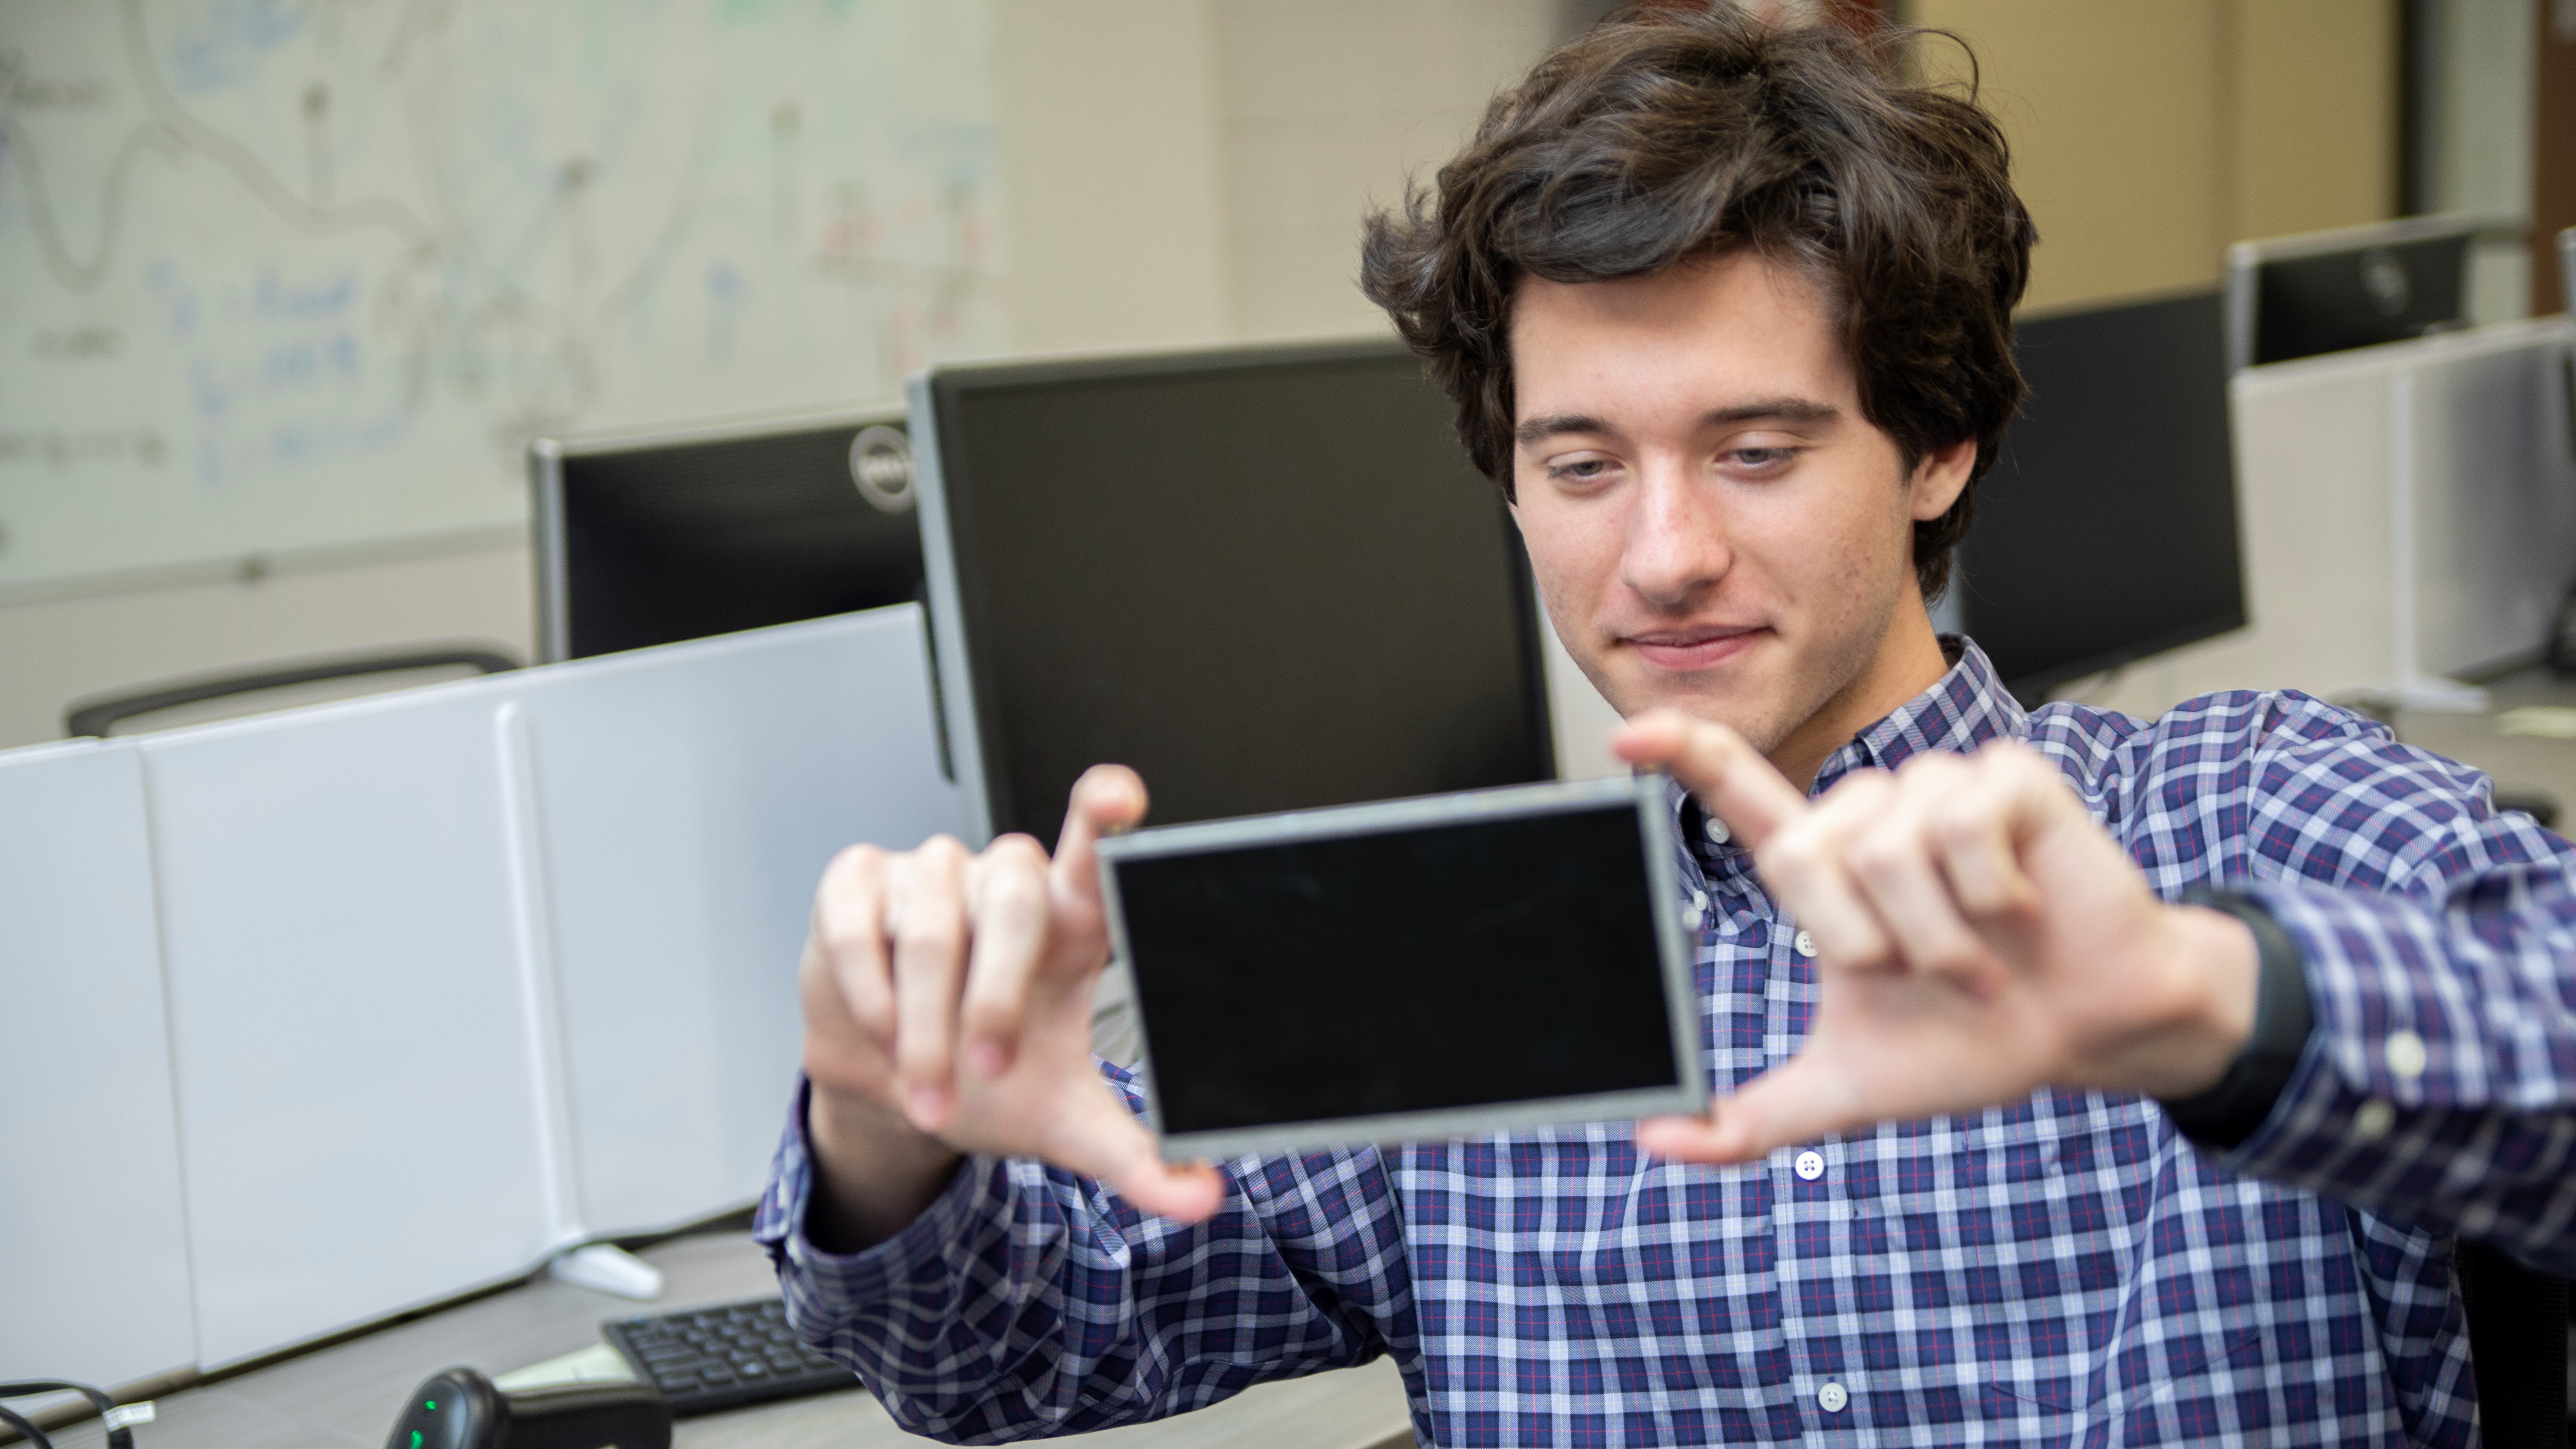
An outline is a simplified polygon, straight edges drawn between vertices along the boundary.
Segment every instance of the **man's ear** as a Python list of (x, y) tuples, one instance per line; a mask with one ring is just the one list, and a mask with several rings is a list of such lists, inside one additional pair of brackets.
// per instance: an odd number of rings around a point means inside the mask
[(1977, 456), (1977, 439), (1970, 437), (1929, 452), (1918, 462), (1909, 481), (1911, 518), (1919, 522), (1928, 522), (1944, 515), (1957, 500), (1969, 481)]

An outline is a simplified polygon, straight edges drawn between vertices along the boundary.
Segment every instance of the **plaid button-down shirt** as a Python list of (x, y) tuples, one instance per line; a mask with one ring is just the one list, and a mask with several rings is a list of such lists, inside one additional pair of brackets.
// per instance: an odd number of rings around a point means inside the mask
[[(2262, 1128), (2224, 1157), (2195, 1150), (2150, 1101), (2050, 1091), (2008, 1109), (1859, 1131), (1728, 1170), (1647, 1160), (1619, 1124), (1232, 1162), (1224, 1210), (1195, 1227), (1146, 1217), (1096, 1184), (1033, 1162), (973, 1159), (907, 1232), (854, 1257), (822, 1253), (802, 1233), (811, 1181), (799, 1106), (757, 1217), (798, 1328), (857, 1370), (902, 1424), (947, 1439), (991, 1441), (1134, 1422), (1212, 1403), (1256, 1382), (1396, 1357), (1425, 1443), (1699, 1444), (1796, 1438), (1854, 1444), (2472, 1444), (2476, 1392), (2447, 1235), (2466, 1231), (2564, 1273), (2576, 1262), (2576, 909), (2567, 843), (2493, 807), (2484, 776), (2393, 742), (2381, 727), (2294, 693), (2207, 696), (2153, 722), (2062, 704), (2024, 714), (1971, 645), (1941, 682), (1837, 752), (1817, 780), (2018, 735), (2045, 754), (2167, 898), (2198, 882), (2249, 890), (2300, 947), (2316, 1025), (2302, 1063)], [(1814, 967), (1742, 852), (1685, 830), (1684, 888), (1707, 902), (1696, 946), (1706, 1068), (1718, 1092), (1736, 1088), (1799, 1050), (1818, 996)]]

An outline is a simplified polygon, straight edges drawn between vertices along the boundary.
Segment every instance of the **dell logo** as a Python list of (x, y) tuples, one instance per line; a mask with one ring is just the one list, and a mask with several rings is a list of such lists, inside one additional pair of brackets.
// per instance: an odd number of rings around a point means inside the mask
[(848, 467), (859, 491), (871, 505), (887, 513), (909, 512), (915, 505), (912, 459), (905, 434), (895, 428), (875, 424), (861, 430), (852, 441)]

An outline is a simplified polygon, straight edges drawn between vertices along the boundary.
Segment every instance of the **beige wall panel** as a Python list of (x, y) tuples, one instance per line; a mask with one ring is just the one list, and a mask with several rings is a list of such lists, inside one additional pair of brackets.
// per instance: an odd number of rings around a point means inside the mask
[(2233, 0), (2227, 7), (2231, 125), (2235, 138), (2229, 165), (2228, 240), (2285, 235), (2381, 220), (2396, 212), (2397, 26), (2393, 0)]
[[(2218, 54), (2220, 14), (2216, 0), (2160, 0), (2148, 5), (2065, 0), (1918, 0), (1909, 13), (1915, 23), (1954, 31), (1974, 46), (1982, 67), (1984, 100), (2000, 120), (2014, 149), (2016, 182), (2040, 230), (2028, 302), (2041, 307), (2211, 282), (2219, 276), (2221, 221), (2213, 178), (2221, 135)], [(1928, 76), (1963, 76), (1956, 47), (1930, 40), (1919, 53)]]
[(995, 17), (1002, 116), (1002, 184), (1018, 348), (1040, 353), (1213, 343), (1225, 334), (1217, 116), (1210, 62), (1212, 39), (1206, 0), (1002, 0)]
[(1409, 175), (1427, 180), (1470, 132), (1496, 88), (1517, 78), (1557, 38), (1558, 6), (1542, 0), (1212, 0), (1223, 151), (1230, 331), (1244, 339), (1377, 331), (1388, 324), (1355, 288), (1360, 220), (1367, 209), (1396, 202)]

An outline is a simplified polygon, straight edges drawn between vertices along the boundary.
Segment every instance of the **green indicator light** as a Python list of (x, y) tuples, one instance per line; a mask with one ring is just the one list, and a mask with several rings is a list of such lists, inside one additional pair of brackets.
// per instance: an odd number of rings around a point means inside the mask
[(435, 1401), (425, 1401), (425, 1406), (427, 1410), (434, 1412), (437, 1410), (438, 1406)]
[(424, 1441), (424, 1437), (421, 1431), (416, 1430), (411, 1432), (410, 1449), (420, 1449)]

